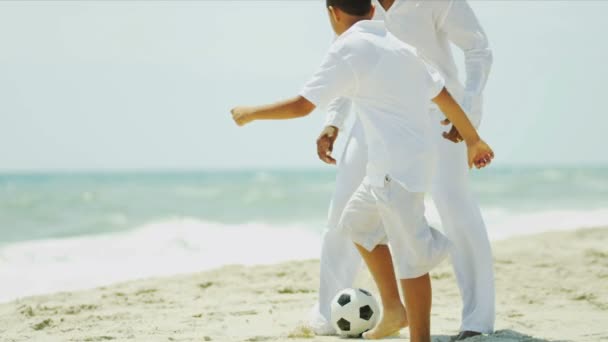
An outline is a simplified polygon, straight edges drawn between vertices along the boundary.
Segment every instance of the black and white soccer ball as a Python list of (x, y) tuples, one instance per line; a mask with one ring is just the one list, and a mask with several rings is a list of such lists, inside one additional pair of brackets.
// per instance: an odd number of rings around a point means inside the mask
[(371, 293), (362, 289), (347, 288), (339, 292), (333, 299), (331, 303), (331, 317), (332, 325), (340, 336), (347, 337), (359, 337), (363, 333), (374, 327), (380, 315), (379, 305)]

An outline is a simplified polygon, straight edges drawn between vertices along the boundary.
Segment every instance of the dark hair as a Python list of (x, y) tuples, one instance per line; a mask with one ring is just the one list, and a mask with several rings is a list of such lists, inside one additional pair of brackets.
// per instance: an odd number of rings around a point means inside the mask
[(372, 5), (372, 0), (326, 0), (327, 7), (331, 6), (339, 9), (351, 15), (358, 16), (363, 16), (369, 13), (371, 9)]

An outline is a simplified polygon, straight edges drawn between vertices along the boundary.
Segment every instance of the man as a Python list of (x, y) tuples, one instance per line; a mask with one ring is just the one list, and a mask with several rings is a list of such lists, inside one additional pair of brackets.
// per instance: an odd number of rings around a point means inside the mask
[[(451, 258), (463, 302), (462, 319), (458, 340), (485, 333), (493, 333), (495, 316), (494, 281), (491, 249), (481, 213), (468, 184), (468, 168), (465, 157), (466, 149), (458, 132), (453, 126), (448, 133), (444, 133), (440, 121), (445, 125), (450, 124), (434, 105), (431, 110), (432, 119), (437, 122), (436, 129), (438, 156), (431, 195), (440, 215), (444, 231), (453, 243)], [(492, 62), (492, 55), (484, 32), (470, 7), (465, 0), (418, 1), (408, 0), (374, 0), (377, 9), (375, 19), (384, 20), (389, 31), (398, 38), (416, 47), (419, 53), (438, 69), (446, 80), (446, 87), (461, 104), (476, 127), (480, 124), (482, 95)], [(335, 333), (329, 321), (331, 299), (339, 289), (351, 286), (361, 263), (360, 258), (350, 239), (336, 228), (346, 204), (365, 175), (366, 155), (366, 144), (360, 121), (355, 121), (337, 172), (336, 189), (329, 210), (328, 227), (323, 240), (321, 260), (319, 302), (313, 313), (312, 327), (318, 335), (326, 335)], [(348, 99), (338, 98), (328, 108), (328, 117), (325, 128), (317, 141), (319, 157), (324, 161), (332, 164), (336, 162), (331, 156), (334, 142), (351, 108), (351, 104)], [(450, 48), (451, 41), (465, 53), (466, 79), (464, 87), (459, 83), (457, 70)]]

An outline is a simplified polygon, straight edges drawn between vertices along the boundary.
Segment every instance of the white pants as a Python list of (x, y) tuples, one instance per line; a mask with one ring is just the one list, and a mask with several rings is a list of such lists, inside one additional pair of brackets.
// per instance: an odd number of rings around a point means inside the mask
[[(461, 331), (467, 330), (488, 333), (493, 332), (495, 317), (495, 296), (493, 266), (491, 248), (479, 207), (470, 189), (468, 178), (468, 169), (465, 143), (455, 144), (445, 139), (440, 135), (447, 128), (438, 123), (444, 117), (439, 111), (431, 113), (433, 122), (437, 122), (435, 134), (438, 146), (438, 162), (436, 167), (431, 195), (439, 213), (444, 231), (452, 244), (450, 255), (463, 303)], [(356, 121), (338, 167), (335, 192), (330, 205), (327, 229), (323, 237), (320, 268), (320, 282), (318, 310), (319, 319), (328, 321), (330, 317), (330, 303), (332, 298), (339, 290), (351, 286), (361, 265), (361, 259), (351, 239), (337, 229), (338, 223), (346, 204), (365, 176), (367, 153), (361, 124)]]
[(449, 246), (449, 241), (442, 233), (429, 226), (424, 215), (424, 193), (412, 193), (396, 181), (390, 179), (387, 175), (383, 186), (373, 186), (365, 178), (347, 203), (340, 220), (339, 229), (351, 237), (352, 241), (371, 252), (378, 244), (389, 244), (396, 275), (398, 279), (410, 279), (417, 278), (427, 273), (447, 257)]

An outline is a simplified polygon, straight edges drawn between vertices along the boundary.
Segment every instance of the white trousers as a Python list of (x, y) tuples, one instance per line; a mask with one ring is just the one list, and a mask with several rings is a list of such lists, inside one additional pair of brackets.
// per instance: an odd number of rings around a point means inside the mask
[[(479, 208), (469, 185), (465, 143), (455, 144), (443, 138), (440, 134), (447, 128), (438, 123), (444, 117), (439, 111), (431, 113), (433, 122), (437, 122), (435, 134), (438, 146), (438, 157), (431, 194), (440, 216), (444, 232), (451, 241), (450, 257), (463, 301), (461, 331), (467, 330), (488, 333), (493, 332), (495, 317), (495, 295), (492, 253), (484, 222)], [(361, 265), (361, 259), (350, 237), (337, 229), (340, 218), (349, 199), (361, 183), (365, 175), (367, 159), (367, 152), (361, 124), (357, 121), (352, 130), (343, 155), (338, 166), (335, 191), (329, 208), (328, 227), (323, 236), (320, 269), (320, 282), (318, 310), (319, 319), (329, 322), (331, 298), (340, 290), (351, 286)]]

